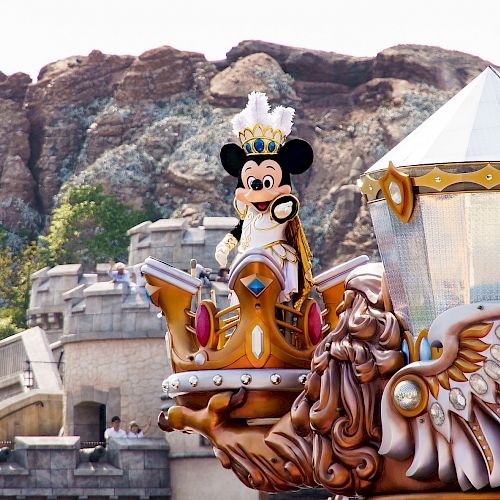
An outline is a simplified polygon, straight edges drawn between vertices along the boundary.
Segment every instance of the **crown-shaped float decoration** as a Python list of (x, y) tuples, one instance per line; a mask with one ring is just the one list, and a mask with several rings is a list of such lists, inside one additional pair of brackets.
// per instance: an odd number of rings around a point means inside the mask
[(267, 96), (263, 93), (253, 91), (248, 97), (247, 107), (232, 119), (233, 131), (239, 139), (241, 146), (248, 155), (271, 154), (277, 154), (281, 146), (285, 141), (292, 128), (295, 110), (290, 107), (277, 106), (271, 113)]
[[(285, 285), (282, 270), (263, 249), (254, 249), (241, 259), (231, 272), (229, 286), (238, 297), (240, 303), (220, 310), (214, 301), (200, 298), (200, 280), (183, 271), (151, 258), (147, 258), (142, 269), (147, 282), (146, 289), (153, 303), (161, 308), (167, 319), (169, 352), (173, 373), (164, 381), (164, 390), (171, 396), (191, 407), (202, 407), (213, 391), (247, 389), (252, 393), (247, 406), (240, 408), (238, 415), (247, 418), (279, 416), (292, 402), (303, 388), (312, 353), (326, 331), (319, 306), (314, 299), (306, 299), (299, 309), (280, 304), (278, 298)], [(272, 403), (260, 408), (260, 398), (269, 397), (273, 393)]]
[(364, 255), (319, 275), (315, 279), (318, 291), (321, 295), (326, 308), (323, 313), (315, 299), (307, 298), (299, 309), (277, 302), (284, 285), (283, 271), (263, 249), (252, 249), (231, 270), (229, 287), (238, 297), (239, 303), (220, 310), (214, 301), (201, 298), (201, 281), (187, 273), (149, 257), (142, 268), (147, 283), (146, 288), (152, 302), (161, 309), (168, 322), (167, 344), (173, 373), (164, 382), (163, 389), (180, 404), (194, 408), (202, 408), (214, 392), (246, 388), (249, 392), (246, 404), (232, 413), (235, 418), (261, 418), (278, 417), (288, 410), (305, 383), (312, 353), (322, 339), (337, 323), (336, 309), (343, 296), (345, 277), (354, 269), (368, 260)]

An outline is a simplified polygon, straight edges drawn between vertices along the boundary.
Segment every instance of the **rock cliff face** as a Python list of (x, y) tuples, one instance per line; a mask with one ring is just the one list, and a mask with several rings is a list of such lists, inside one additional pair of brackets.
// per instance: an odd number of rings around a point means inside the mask
[(359, 175), (486, 67), (487, 62), (466, 54), (431, 47), (399, 46), (384, 50), (374, 58), (361, 58), (246, 40), (229, 51), (225, 61), (209, 62), (200, 54), (179, 51), (167, 46), (153, 49), (137, 57), (105, 55), (96, 50), (84, 57), (72, 57), (43, 67), (35, 84), (26, 74), (0, 75), (0, 224), (12, 231), (42, 229), (62, 189), (69, 185), (102, 184), (108, 192), (136, 208), (156, 206), (159, 215), (169, 217), (189, 210), (207, 215), (230, 215), (234, 181), (225, 174), (217, 157), (222, 144), (233, 139), (228, 120), (243, 106), (250, 90), (266, 91), (273, 105), (283, 103), (297, 107), (295, 134), (310, 141), (315, 151), (314, 169), (297, 180), (295, 187), (302, 201), (302, 216), (319, 269), (361, 253), (377, 254), (369, 219), (355, 184)]

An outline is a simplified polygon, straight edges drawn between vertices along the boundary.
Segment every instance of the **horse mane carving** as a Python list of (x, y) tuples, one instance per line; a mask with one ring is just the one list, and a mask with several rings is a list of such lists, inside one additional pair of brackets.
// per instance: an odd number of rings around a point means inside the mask
[(401, 338), (399, 325), (394, 315), (384, 309), (383, 285), (383, 270), (381, 265), (371, 264), (354, 271), (348, 279), (342, 303), (337, 308), (339, 322), (316, 349), (304, 391), (296, 400), (291, 410), (292, 422), (297, 433), (304, 437), (312, 436), (314, 480), (332, 492), (350, 495), (367, 491), (380, 474), (383, 459), (378, 453), (381, 437), (380, 403), (385, 381), (403, 365), (403, 356), (400, 350)]

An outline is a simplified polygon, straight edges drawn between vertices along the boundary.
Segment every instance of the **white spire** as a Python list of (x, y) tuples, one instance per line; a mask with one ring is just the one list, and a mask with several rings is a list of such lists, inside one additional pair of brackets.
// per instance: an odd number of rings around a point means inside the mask
[(500, 76), (493, 68), (488, 67), (470, 83), (371, 167), (368, 172), (386, 169), (390, 160), (396, 167), (413, 165), (483, 161), (500, 161)]

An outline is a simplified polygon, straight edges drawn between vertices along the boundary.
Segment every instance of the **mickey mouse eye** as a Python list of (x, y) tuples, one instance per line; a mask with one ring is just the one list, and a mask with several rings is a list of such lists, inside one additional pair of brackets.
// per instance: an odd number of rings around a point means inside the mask
[(254, 176), (249, 176), (247, 179), (246, 184), (247, 182), (247, 186), (250, 190), (252, 187), (252, 182), (256, 180)]
[(272, 176), (268, 175), (266, 175), (263, 179), (263, 184), (264, 188), (269, 189), (273, 187), (274, 183), (274, 179)]

